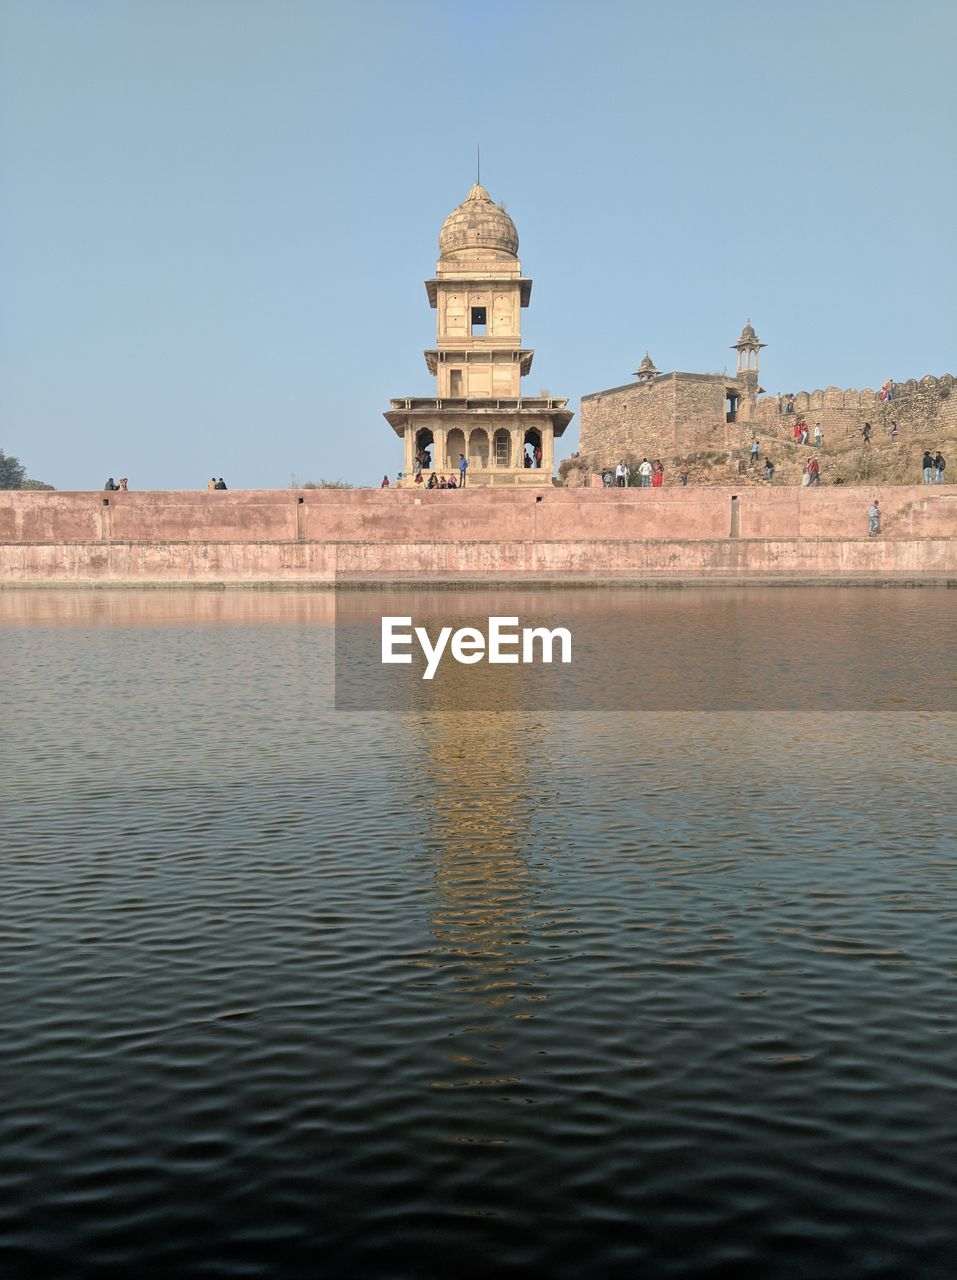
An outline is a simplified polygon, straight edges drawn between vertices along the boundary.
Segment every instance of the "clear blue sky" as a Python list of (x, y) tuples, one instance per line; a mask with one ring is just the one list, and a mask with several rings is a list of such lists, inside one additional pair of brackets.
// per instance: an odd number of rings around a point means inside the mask
[[(401, 465), (400, 445), (381, 415), (391, 396), (434, 393), (421, 352), (435, 340), (434, 318), (422, 282), (434, 272), (439, 225), (473, 183), (476, 141), (481, 141), (483, 182), (517, 222), (523, 269), (536, 281), (522, 337), (537, 353), (525, 388), (571, 398), (627, 381), (647, 348), (662, 370), (711, 371), (734, 365), (730, 346), (749, 315), (763, 340), (762, 383), (772, 393), (957, 372), (957, 182), (955, 164), (957, 6), (950, 0), (746, 3), (520, 0), (0, 0), (0, 446), (59, 489), (100, 487), (107, 475), (129, 475), (132, 488), (197, 488), (221, 473), (232, 487), (285, 487), (291, 475), (372, 483)], [(567, 432), (560, 457), (577, 447), (577, 417)]]

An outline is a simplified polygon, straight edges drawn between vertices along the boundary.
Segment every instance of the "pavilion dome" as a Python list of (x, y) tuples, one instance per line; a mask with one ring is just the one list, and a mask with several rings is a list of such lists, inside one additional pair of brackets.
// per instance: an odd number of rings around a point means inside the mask
[(748, 319), (735, 346), (735, 347), (752, 346), (764, 346), (757, 337), (755, 330), (749, 319)]
[(451, 212), (443, 223), (439, 237), (440, 257), (516, 257), (519, 243), (517, 231), (512, 220), (505, 210), (494, 203), (486, 189), (476, 182), (464, 201)]

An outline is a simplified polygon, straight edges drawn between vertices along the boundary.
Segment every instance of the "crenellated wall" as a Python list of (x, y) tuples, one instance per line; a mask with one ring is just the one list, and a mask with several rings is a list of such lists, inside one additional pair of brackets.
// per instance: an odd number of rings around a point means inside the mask
[(793, 415), (783, 413), (783, 401), (774, 396), (758, 399), (753, 419), (766, 431), (782, 425), (790, 429), (795, 419), (803, 417), (812, 429), (819, 421), (826, 439), (841, 440), (860, 435), (865, 422), (870, 422), (875, 431), (889, 431), (892, 422), (896, 421), (901, 432), (922, 447), (936, 448), (938, 439), (957, 434), (957, 395), (954, 376), (947, 374), (940, 377), (931, 375), (894, 384), (891, 401), (882, 401), (880, 390), (831, 387), (795, 394)]
[[(728, 579), (816, 577), (957, 578), (957, 486), (806, 489), (707, 488), (447, 491), (365, 490), (96, 493), (0, 492), (0, 586), (24, 583), (236, 583), (433, 582), (494, 579), (620, 581), (660, 578)], [(885, 517), (881, 537), (868, 539), (866, 510), (877, 495)]]
[[(811, 429), (819, 422), (826, 441), (844, 441), (860, 435), (865, 422), (870, 422), (876, 436), (896, 421), (903, 437), (920, 447), (938, 448), (941, 440), (957, 434), (957, 394), (953, 375), (930, 376), (895, 384), (892, 401), (881, 401), (879, 390), (829, 387), (795, 395), (793, 415), (784, 413), (784, 398), (765, 396), (754, 401), (744, 380), (716, 374), (673, 373), (661, 375), (650, 383), (631, 383), (582, 397), (580, 405), (580, 453), (596, 467), (612, 465), (620, 458), (659, 457), (669, 462), (703, 449), (725, 450), (741, 445), (743, 436), (753, 431), (763, 435), (790, 432), (794, 422), (805, 417)], [(741, 396), (735, 426), (726, 424), (726, 392), (735, 392)]]

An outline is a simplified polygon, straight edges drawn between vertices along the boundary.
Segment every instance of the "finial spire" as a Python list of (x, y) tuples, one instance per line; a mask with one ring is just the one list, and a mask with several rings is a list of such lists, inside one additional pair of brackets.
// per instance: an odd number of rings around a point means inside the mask
[(476, 183), (480, 185), (481, 178), (480, 177), (480, 145), (477, 141), (476, 152), (477, 150), (477, 170)]

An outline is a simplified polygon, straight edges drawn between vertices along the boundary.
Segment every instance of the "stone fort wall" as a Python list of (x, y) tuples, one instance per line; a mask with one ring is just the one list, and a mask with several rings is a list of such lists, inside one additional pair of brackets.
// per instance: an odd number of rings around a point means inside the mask
[(632, 383), (582, 397), (579, 410), (581, 454), (602, 466), (612, 464), (622, 457), (639, 456), (672, 458), (687, 450), (712, 447), (717, 439), (722, 447), (725, 442), (725, 392), (732, 389), (742, 396), (742, 411), (746, 413), (744, 384), (720, 374), (671, 373), (659, 376), (653, 383)]
[[(795, 395), (793, 415), (783, 413), (783, 399), (767, 395), (750, 404), (742, 381), (718, 374), (671, 373), (650, 384), (631, 383), (582, 397), (580, 408), (580, 453), (597, 466), (613, 465), (620, 457), (660, 457), (668, 461), (704, 449), (727, 449), (743, 444), (753, 431), (765, 436), (790, 433), (795, 419), (805, 418), (811, 430), (819, 421), (826, 440), (836, 444), (860, 435), (866, 420), (877, 435), (896, 421), (903, 437), (918, 446), (936, 448), (942, 439), (957, 435), (957, 391), (953, 375), (927, 376), (895, 384), (891, 402), (880, 401), (880, 390), (829, 387)], [(742, 397), (736, 424), (726, 424), (725, 390), (737, 390)]]
[[(892, 422), (896, 421), (901, 432), (921, 447), (936, 447), (940, 438), (957, 435), (957, 393), (954, 376), (947, 374), (940, 377), (931, 375), (894, 384), (891, 401), (881, 401), (880, 392), (867, 388), (861, 390), (832, 387), (796, 394), (794, 402), (794, 415), (807, 421), (811, 430), (819, 421), (826, 439), (836, 442), (859, 436), (866, 420), (877, 432), (889, 430)], [(752, 420), (766, 431), (773, 430), (782, 423), (790, 430), (794, 420), (792, 415), (779, 413), (777, 397), (766, 397), (758, 400)]]

